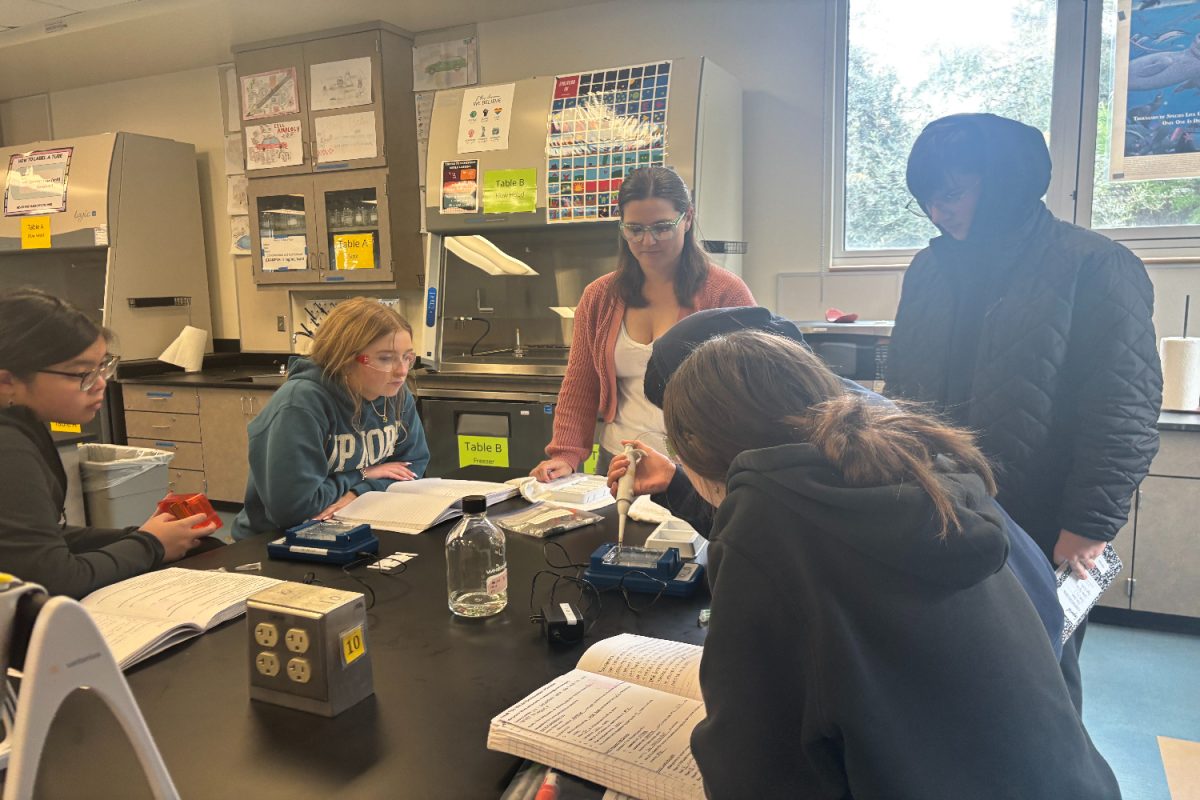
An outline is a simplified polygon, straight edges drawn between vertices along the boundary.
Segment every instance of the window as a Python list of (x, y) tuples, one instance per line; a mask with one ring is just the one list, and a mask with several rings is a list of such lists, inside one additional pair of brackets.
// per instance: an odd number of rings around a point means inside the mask
[(830, 145), (832, 266), (837, 267), (903, 265), (938, 232), (926, 219), (905, 210), (910, 199), (903, 176), (910, 146), (925, 124), (944, 115), (962, 112), (989, 112), (1021, 120), (1046, 132), (1055, 169), (1045, 202), (1058, 217), (1101, 230), (1145, 254), (1169, 254), (1200, 246), (1196, 225), (1200, 225), (1200, 179), (1111, 182), (1108, 165), (1116, 32), (1116, 0), (995, 0), (985, 3), (939, 0), (899, 3), (889, 0), (833, 0), (832, 37), (842, 48), (835, 56), (838, 66), (829, 104), (836, 125)]

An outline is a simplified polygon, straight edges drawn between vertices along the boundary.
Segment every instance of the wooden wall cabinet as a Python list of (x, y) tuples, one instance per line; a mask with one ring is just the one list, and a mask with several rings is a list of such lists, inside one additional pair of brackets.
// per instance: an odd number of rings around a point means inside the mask
[(1129, 522), (1113, 544), (1126, 567), (1099, 601), (1103, 606), (1200, 618), (1200, 563), (1194, 556), (1200, 535), (1200, 432), (1160, 431), (1160, 451), (1151, 466), (1150, 473), (1136, 492)]
[(128, 443), (133, 446), (167, 450), (175, 454), (169, 466), (168, 490), (179, 493), (204, 493), (212, 500), (240, 503), (244, 501), (248, 472), (248, 446), (247, 425), (263, 408), (273, 394), (271, 389), (184, 387), (176, 385), (128, 385), (124, 386), (125, 417)]
[[(423, 276), (415, 107), (412, 92), (412, 34), (379, 22), (234, 47), (247, 169), (254, 280), (261, 285), (372, 282), (402, 289), (418, 289)], [(265, 127), (277, 123), (299, 125), (299, 162), (272, 167), (270, 154), (277, 143), (263, 141)], [(295, 110), (260, 117), (271, 103), (261, 89), (248, 102), (245, 84), (271, 74), (295, 75), (294, 86), (289, 78), (276, 95), (296, 96)], [(370, 92), (361, 91), (361, 79), (369, 62)], [(344, 73), (346, 83), (360, 89), (331, 89)], [(325, 109), (333, 95), (339, 107)]]

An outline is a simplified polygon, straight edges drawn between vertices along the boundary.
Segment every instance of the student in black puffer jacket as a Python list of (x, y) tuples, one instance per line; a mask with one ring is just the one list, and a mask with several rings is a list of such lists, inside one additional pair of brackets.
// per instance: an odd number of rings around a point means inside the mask
[(816, 357), (795, 342), (754, 330), (708, 340), (696, 348), (666, 385), (665, 416), (668, 437), (696, 489), (717, 509), (709, 558), (712, 620), (699, 670), (707, 717), (692, 733), (692, 748), (709, 796), (716, 798), (887, 798), (1118, 798), (1120, 789), (1075, 712), (1048, 640), (1027, 597), (1005, 563), (1008, 545), (1001, 513), (989, 496), (995, 485), (988, 464), (967, 434), (926, 416), (877, 405), (850, 393)]
[(1162, 381), (1152, 320), (1153, 290), (1142, 262), (1127, 249), (1101, 235), (1056, 219), (1040, 200), (1050, 182), (1051, 162), (1042, 132), (1022, 123), (988, 114), (960, 114), (937, 120), (926, 127), (915, 143), (908, 163), (907, 186), (942, 234), (916, 256), (907, 271), (890, 348), (885, 395), (924, 402), (956, 424), (977, 430), (980, 446), (996, 468), (999, 502), (1039, 545), (1055, 565), (1068, 561), (1081, 575), (1126, 521), (1133, 492), (1155, 456)]

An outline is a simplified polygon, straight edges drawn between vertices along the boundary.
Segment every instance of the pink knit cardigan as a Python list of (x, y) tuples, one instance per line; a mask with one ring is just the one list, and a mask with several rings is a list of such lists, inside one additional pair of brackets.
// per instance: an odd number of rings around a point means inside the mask
[[(612, 423), (617, 411), (615, 348), (625, 311), (625, 304), (611, 289), (616, 272), (598, 278), (586, 287), (575, 312), (572, 343), (566, 372), (555, 413), (553, 439), (546, 449), (548, 457), (562, 459), (576, 467), (591, 454), (597, 416)], [(700, 309), (755, 305), (755, 301), (750, 291), (740, 278), (721, 268), (711, 264), (707, 279), (695, 296), (691, 308), (680, 309), (680, 319)]]

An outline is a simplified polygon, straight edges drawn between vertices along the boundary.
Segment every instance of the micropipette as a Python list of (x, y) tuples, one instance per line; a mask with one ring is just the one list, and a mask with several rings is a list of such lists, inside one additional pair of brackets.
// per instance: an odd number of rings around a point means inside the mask
[(629, 461), (625, 474), (618, 480), (616, 502), (619, 517), (618, 524), (618, 550), (622, 547), (627, 518), (629, 509), (634, 499), (634, 487), (637, 463), (642, 459), (643, 453), (632, 444), (627, 444), (623, 450)]

